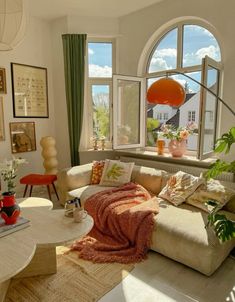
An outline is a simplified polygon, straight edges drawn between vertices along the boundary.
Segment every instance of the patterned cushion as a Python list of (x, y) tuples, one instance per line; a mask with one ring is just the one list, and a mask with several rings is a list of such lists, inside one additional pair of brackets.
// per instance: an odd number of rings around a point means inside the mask
[(132, 171), (134, 166), (134, 163), (126, 163), (118, 161), (112, 160), (106, 160), (105, 163), (100, 183), (100, 185), (105, 186), (119, 186), (126, 183), (130, 182), (131, 178)]
[(186, 202), (187, 203), (203, 210), (207, 212), (211, 211), (211, 207), (206, 205), (205, 203), (209, 200), (213, 200), (219, 203), (221, 209), (234, 195), (235, 197), (235, 191), (226, 187), (218, 180), (211, 179), (204, 184), (197, 188), (197, 190), (190, 196), (188, 198)]
[(200, 185), (204, 182), (203, 178), (196, 177), (194, 176), (181, 171), (180, 171), (175, 174), (171, 176), (166, 185), (162, 190), (159, 195), (159, 197), (160, 197), (167, 200), (176, 206), (177, 206), (183, 203), (197, 188)]
[(92, 171), (91, 180), (91, 184), (99, 184), (101, 179), (102, 174), (104, 167), (105, 161), (93, 161)]

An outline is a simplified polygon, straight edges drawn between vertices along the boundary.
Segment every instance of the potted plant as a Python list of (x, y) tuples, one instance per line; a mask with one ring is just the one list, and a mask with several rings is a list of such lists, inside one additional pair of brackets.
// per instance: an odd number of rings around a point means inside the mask
[(162, 136), (163, 136), (170, 140), (169, 144), (168, 145), (169, 152), (171, 153), (173, 157), (182, 157), (185, 153), (187, 149), (187, 140), (189, 136), (190, 135), (194, 133), (194, 131), (197, 127), (197, 126), (194, 122), (190, 122), (184, 127), (180, 127), (176, 128), (172, 125), (164, 124), (161, 126)]
[(17, 219), (18, 218), (20, 213), (20, 209), (18, 205), (16, 204), (15, 199), (15, 180), (16, 178), (19, 165), (26, 163), (25, 159), (18, 158), (14, 158), (11, 160), (7, 161), (7, 159), (4, 163), (0, 163), (0, 173), (4, 181), (6, 182), (7, 186), (7, 191), (6, 191), (2, 193), (3, 199), (0, 203), (0, 210), (1, 216), (5, 221), (6, 224), (12, 224), (16, 223)]
[[(227, 241), (235, 237), (235, 221), (228, 219), (225, 215), (217, 213), (220, 208), (219, 204), (213, 200), (209, 200), (206, 205), (212, 206), (212, 210), (208, 216), (208, 222), (206, 227), (210, 226), (213, 227), (218, 238), (223, 242)], [(212, 164), (210, 168), (205, 175), (207, 179), (214, 178), (225, 172), (235, 173), (235, 160), (230, 162), (225, 161), (219, 158), (214, 164)], [(220, 153), (225, 152), (227, 155), (230, 151), (231, 147), (235, 142), (235, 127), (232, 127), (229, 132), (222, 135), (216, 142), (215, 152)]]

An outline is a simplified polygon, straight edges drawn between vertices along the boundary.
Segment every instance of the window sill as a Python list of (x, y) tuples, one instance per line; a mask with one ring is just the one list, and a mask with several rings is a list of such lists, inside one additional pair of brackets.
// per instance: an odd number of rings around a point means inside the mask
[(121, 149), (119, 150), (115, 150), (116, 154), (120, 156), (123, 155), (124, 157), (124, 155), (132, 157), (136, 157), (144, 159), (154, 160), (162, 162), (172, 163), (185, 165), (192, 166), (207, 168), (213, 163), (216, 161), (216, 158), (208, 158), (204, 160), (200, 160), (195, 157), (194, 155), (188, 154), (180, 158), (172, 157), (171, 154), (166, 152), (164, 155), (158, 155), (157, 152), (141, 149)]

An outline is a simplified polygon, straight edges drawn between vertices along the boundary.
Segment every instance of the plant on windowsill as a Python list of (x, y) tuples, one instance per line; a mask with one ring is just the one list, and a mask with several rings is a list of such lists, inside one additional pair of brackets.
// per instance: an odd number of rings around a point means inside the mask
[(175, 128), (173, 125), (164, 124), (161, 126), (162, 136), (165, 137), (170, 140), (168, 147), (170, 153), (171, 153), (173, 157), (182, 157), (185, 153), (187, 149), (187, 140), (190, 134), (191, 136), (197, 128), (197, 126), (194, 122), (190, 122), (184, 127)]
[[(208, 216), (208, 222), (206, 227), (211, 226), (214, 230), (218, 238), (223, 242), (230, 240), (235, 237), (235, 221), (229, 219), (224, 215), (217, 213), (220, 208), (219, 204), (215, 201), (209, 200), (206, 205), (213, 207)], [(225, 172), (235, 173), (235, 160), (231, 162), (227, 162), (223, 160), (218, 159), (215, 163), (211, 165), (210, 169), (207, 171), (205, 175), (207, 179), (214, 178)], [(218, 153), (222, 153), (229, 154), (231, 146), (235, 143), (235, 127), (232, 127), (229, 132), (224, 134), (217, 140), (216, 145), (214, 152)]]

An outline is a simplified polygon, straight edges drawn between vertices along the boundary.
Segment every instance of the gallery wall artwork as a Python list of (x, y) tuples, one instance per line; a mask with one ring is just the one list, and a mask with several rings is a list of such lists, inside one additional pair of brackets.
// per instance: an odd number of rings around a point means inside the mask
[(0, 68), (0, 94), (5, 94), (7, 93), (6, 84), (6, 73), (5, 68)]
[(28, 152), (37, 150), (36, 149), (36, 144), (35, 127), (35, 123), (33, 122), (14, 122), (10, 123), (10, 129), (11, 143), (12, 153)]
[(4, 111), (3, 106), (3, 97), (0, 97), (0, 141), (4, 141), (5, 140), (5, 136), (4, 121), (4, 113), (3, 109)]
[(47, 74), (47, 69), (45, 68), (26, 65), (14, 63), (11, 63), (12, 82), (13, 104), (14, 117), (28, 118), (30, 117), (45, 118), (49, 117), (48, 107)]

